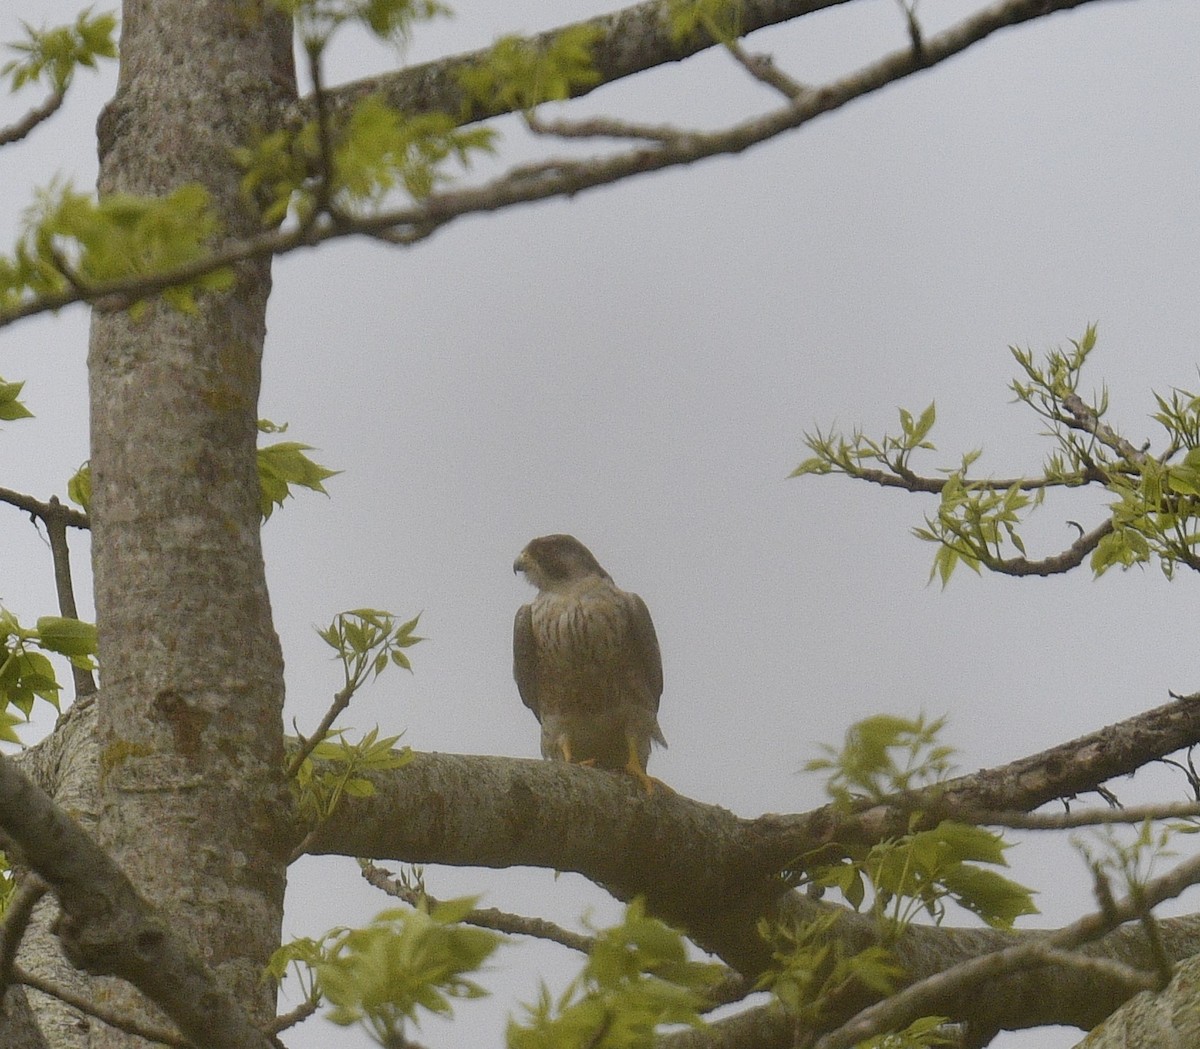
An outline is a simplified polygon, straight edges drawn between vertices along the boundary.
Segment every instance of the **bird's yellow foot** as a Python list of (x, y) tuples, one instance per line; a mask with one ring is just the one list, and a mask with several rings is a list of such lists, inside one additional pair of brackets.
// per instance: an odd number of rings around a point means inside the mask
[(625, 770), (637, 780), (647, 795), (653, 795), (657, 786), (670, 794), (675, 793), (671, 787), (655, 777), (650, 777), (642, 765), (639, 757), (636, 740), (629, 736), (628, 741), (628, 756)]

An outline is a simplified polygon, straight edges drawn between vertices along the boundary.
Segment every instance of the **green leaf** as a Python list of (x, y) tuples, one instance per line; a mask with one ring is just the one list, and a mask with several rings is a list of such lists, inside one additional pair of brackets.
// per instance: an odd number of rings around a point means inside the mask
[(7, 49), (25, 57), (7, 62), (0, 69), (0, 77), (10, 78), (13, 92), (45, 78), (54, 91), (66, 91), (77, 67), (96, 68), (98, 58), (116, 58), (116, 46), (113, 36), (116, 26), (116, 16), (108, 12), (92, 17), (90, 6), (78, 15), (74, 26), (35, 30), (23, 23), (26, 39), (19, 43), (7, 45)]
[(822, 475), (831, 472), (833, 468), (829, 462), (821, 458), (813, 457), (801, 462), (788, 476), (794, 478), (810, 474)]
[(13, 705), (28, 718), (36, 697), (51, 703), (57, 710), (59, 705), (58, 694), (60, 687), (57, 682), (52, 665), (45, 655), (20, 648), (6, 650), (0, 647), (0, 710), (6, 705)]
[(891, 794), (940, 781), (951, 771), (952, 750), (938, 743), (937, 737), (946, 722), (944, 718), (927, 721), (924, 715), (913, 718), (882, 714), (865, 719), (849, 727), (842, 750), (825, 747), (827, 757), (805, 765), (806, 771), (832, 771), (825, 789), (838, 805), (849, 805), (861, 798), (879, 800)]
[(95, 625), (75, 619), (49, 616), (37, 619), (37, 628), (40, 645), (45, 649), (69, 656), (89, 656), (97, 653), (97, 633)]
[(455, 899), (438, 902), (430, 912), (431, 918), (436, 922), (443, 924), (453, 924), (461, 921), (474, 910), (478, 902), (479, 897), (462, 897)]
[(27, 719), (17, 717), (6, 710), (0, 708), (0, 741), (21, 745), (21, 740), (14, 727)]
[[(206, 189), (196, 184), (187, 184), (162, 197), (142, 197), (114, 192), (100, 201), (58, 183), (41, 192), (35, 206), (28, 210), (15, 258), (0, 258), (0, 307), (13, 307), (30, 295), (62, 294), (77, 287), (152, 277), (198, 261), (208, 252), (211, 241), (221, 230)], [(194, 312), (197, 292), (224, 290), (232, 285), (233, 271), (226, 266), (162, 291), (162, 298), (176, 310)], [(135, 316), (146, 307), (144, 300), (130, 307)]]
[(304, 454), (311, 446), (295, 442), (280, 442), (257, 450), (257, 461), (260, 484), (260, 510), (264, 521), (270, 518), (275, 506), (282, 506), (285, 500), (291, 496), (291, 487), (296, 486), (326, 494), (322, 481), (341, 472), (319, 465)]
[(705, 1007), (708, 992), (720, 977), (720, 967), (688, 961), (680, 933), (646, 915), (642, 901), (631, 902), (620, 925), (597, 931), (594, 944), (583, 970), (555, 1003), (544, 987), (537, 1003), (526, 1007), (525, 1023), (510, 1022), (507, 1034), (510, 1049), (650, 1049), (655, 1043), (656, 1033), (662, 1024), (677, 1023), (702, 1026), (700, 1010)]
[(374, 1040), (383, 1046), (405, 1044), (404, 1025), (417, 1020), (423, 1011), (446, 1015), (451, 1011), (451, 999), (478, 997), (487, 993), (467, 976), (480, 968), (499, 943), (499, 937), (490, 931), (454, 924), (446, 916), (461, 909), (458, 901), (448, 901), (445, 913), (428, 914), (422, 906), (414, 910), (396, 909), (380, 913), (366, 929), (336, 930), (326, 936), (318, 958), (310, 963), (320, 988), (333, 1007), (327, 1018), (341, 1026), (360, 1024)]
[(356, 24), (383, 41), (399, 46), (407, 42), (416, 22), (450, 14), (450, 9), (435, 0), (271, 0), (275, 5), (296, 21), (299, 33), (306, 46), (320, 52), (339, 29), (348, 24)]
[(68, 481), (67, 486), (67, 494), (69, 499), (87, 511), (90, 506), (91, 496), (90, 463), (85, 461)]
[(0, 377), (0, 421), (13, 421), (24, 418), (29, 418), (34, 415), (18, 398), (24, 384), (23, 382), (6, 382)]

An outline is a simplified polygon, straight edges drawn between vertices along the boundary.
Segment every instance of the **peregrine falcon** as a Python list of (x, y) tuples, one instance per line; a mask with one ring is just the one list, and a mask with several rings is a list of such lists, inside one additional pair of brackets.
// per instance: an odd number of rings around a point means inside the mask
[(532, 539), (516, 559), (513, 572), (522, 572), (538, 590), (537, 598), (517, 611), (514, 626), (514, 676), (522, 699), (541, 723), (541, 753), (546, 758), (630, 772), (652, 794), (656, 781), (645, 773), (652, 742), (667, 746), (656, 718), (663, 686), (660, 651), (650, 613), (641, 598), (618, 588), (588, 549), (573, 536), (558, 534)]

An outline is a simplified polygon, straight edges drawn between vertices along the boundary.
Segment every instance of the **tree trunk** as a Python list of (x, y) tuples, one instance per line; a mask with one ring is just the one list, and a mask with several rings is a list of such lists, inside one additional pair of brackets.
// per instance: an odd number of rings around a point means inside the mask
[[(261, 968), (279, 941), (286, 866), (277, 825), (287, 804), (282, 769), (282, 660), (271, 617), (261, 552), (255, 423), (271, 264), (266, 259), (239, 267), (232, 292), (202, 297), (196, 315), (185, 315), (156, 300), (141, 313), (95, 311), (88, 364), (90, 375), (93, 558), (103, 680), (98, 702), (101, 840), (132, 880), (261, 1021), (274, 1015), (273, 992), (260, 982)], [(290, 24), (263, 0), (128, 0), (124, 7), (118, 92), (100, 120), (101, 193), (161, 194), (191, 181), (205, 185), (230, 237), (256, 232), (259, 220), (240, 198), (230, 151), (273, 123), (273, 114), (294, 97)]]

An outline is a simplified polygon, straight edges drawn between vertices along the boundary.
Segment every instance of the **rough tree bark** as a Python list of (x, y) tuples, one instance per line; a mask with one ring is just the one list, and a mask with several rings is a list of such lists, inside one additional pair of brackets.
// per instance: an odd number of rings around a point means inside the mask
[[(240, 265), (232, 292), (204, 298), (193, 317), (155, 301), (139, 317), (125, 311), (94, 313), (90, 354), (93, 565), (104, 686), (98, 699), (100, 839), (143, 894), (156, 904), (261, 1021), (274, 1015), (273, 990), (260, 980), (262, 966), (279, 942), (286, 863), (277, 827), (288, 800), (282, 773), (282, 660), (270, 613), (260, 542), (260, 509), (255, 457), (257, 403), (270, 273), (269, 259)], [(207, 187), (231, 237), (257, 232), (261, 220), (240, 198), (231, 149), (269, 123), (294, 93), (291, 24), (263, 0), (128, 0), (123, 11), (119, 88), (100, 121), (101, 193), (163, 194), (190, 182)], [(128, 1039), (112, 1032), (112, 1045)]]

